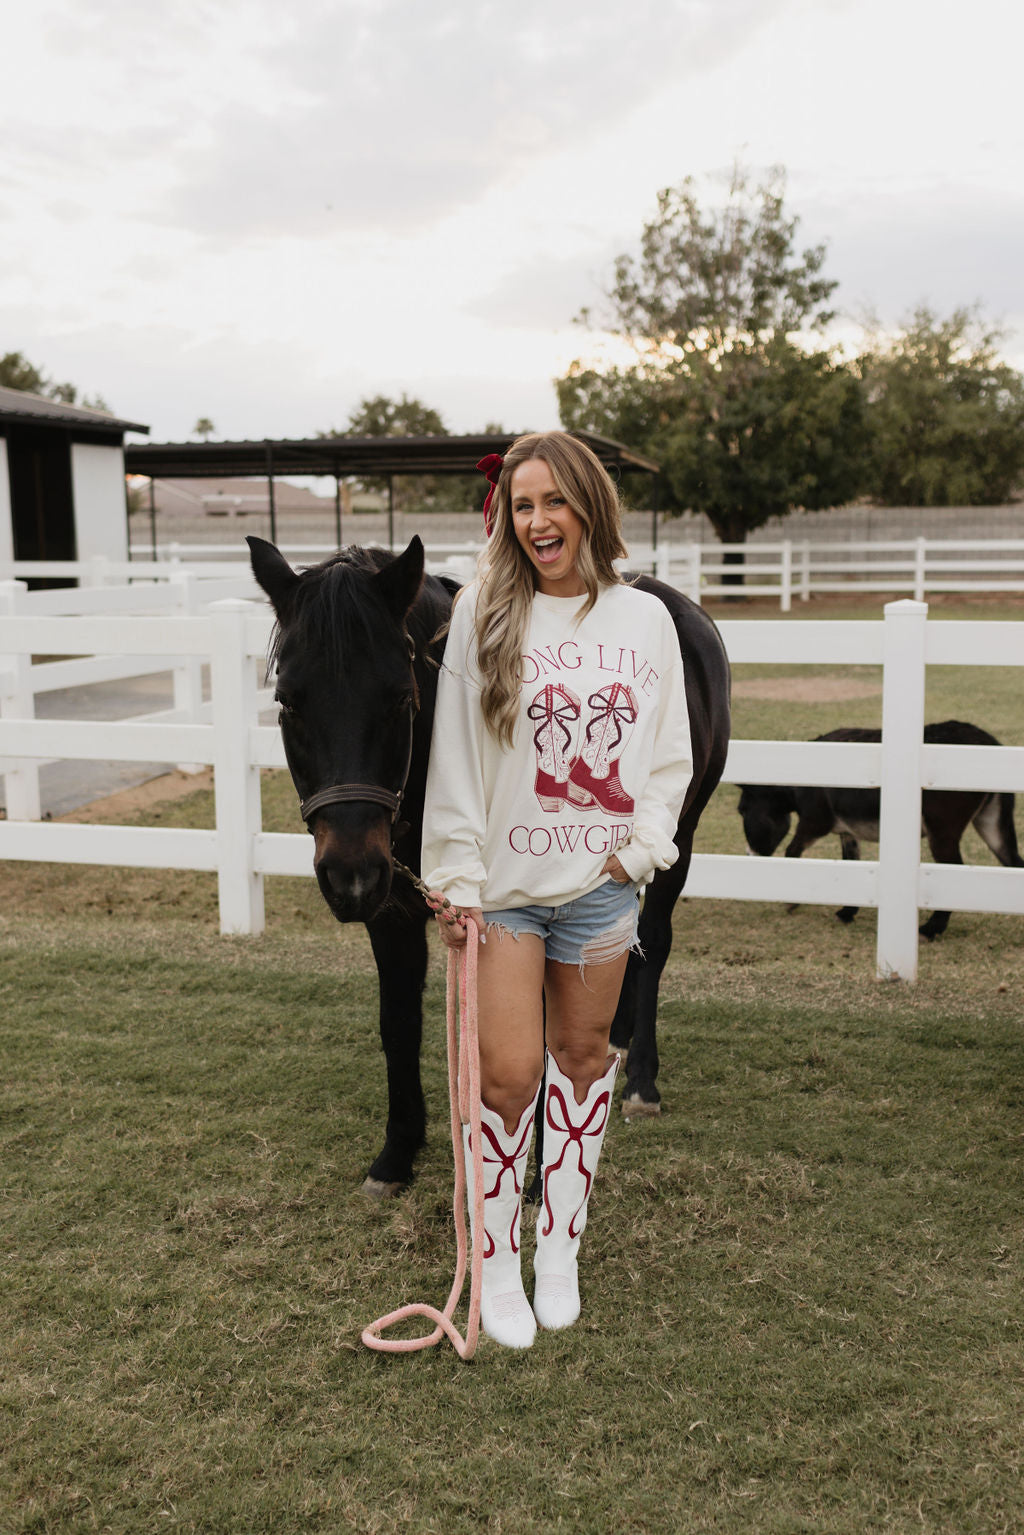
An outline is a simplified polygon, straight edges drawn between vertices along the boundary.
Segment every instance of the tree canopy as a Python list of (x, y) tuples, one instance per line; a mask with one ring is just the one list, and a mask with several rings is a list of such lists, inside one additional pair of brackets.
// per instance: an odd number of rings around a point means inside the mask
[(867, 492), (882, 504), (926, 506), (994, 504), (1006, 500), (1024, 476), (1024, 377), (997, 356), (1002, 332), (986, 326), (976, 311), (961, 307), (944, 319), (925, 306), (914, 311), (895, 336), (876, 335), (856, 364), (865, 388), (869, 434)]
[(58, 383), (51, 380), (19, 351), (7, 353), (0, 357), (0, 386), (36, 394), (69, 405), (106, 411), (110, 408), (100, 396), (79, 395), (78, 387), (68, 382)]
[[(345, 428), (319, 433), (325, 437), (364, 436), (368, 437), (435, 436), (447, 435), (447, 429), (439, 412), (418, 399), (403, 393), (399, 399), (379, 395), (363, 399), (351, 413)], [(395, 509), (403, 511), (460, 512), (482, 506), (484, 487), (478, 476), (403, 475), (394, 477), (393, 492)], [(360, 481), (368, 490), (387, 491), (388, 479), (381, 477), (365, 477)]]
[[(643, 229), (638, 254), (618, 257), (601, 327), (629, 346), (632, 361), (603, 368), (576, 360), (556, 386), (563, 425), (612, 434), (662, 464), (659, 492), (665, 510), (702, 510), (724, 542), (743, 542), (748, 532), (796, 506), (829, 507), (858, 494), (862, 469), (863, 421), (858, 379), (819, 340), (834, 314), (828, 304), (837, 283), (823, 276), (825, 246), (796, 250), (797, 220), (784, 213), (784, 174), (776, 170), (758, 183), (736, 168), (723, 201), (703, 209), (691, 178), (659, 194), (656, 215)], [(584, 310), (581, 322), (594, 329), (595, 316)]]

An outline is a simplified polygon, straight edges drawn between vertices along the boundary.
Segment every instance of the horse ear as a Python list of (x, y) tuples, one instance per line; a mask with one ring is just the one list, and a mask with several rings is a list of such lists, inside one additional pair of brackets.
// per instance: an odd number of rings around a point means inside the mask
[(423, 544), (418, 536), (414, 535), (405, 551), (380, 570), (374, 579), (378, 589), (389, 609), (399, 618), (403, 618), (416, 600), (423, 578), (425, 557)]
[(276, 612), (280, 615), (299, 582), (299, 578), (274, 544), (253, 535), (247, 535), (246, 540), (249, 546), (251, 563), (255, 579), (268, 596)]

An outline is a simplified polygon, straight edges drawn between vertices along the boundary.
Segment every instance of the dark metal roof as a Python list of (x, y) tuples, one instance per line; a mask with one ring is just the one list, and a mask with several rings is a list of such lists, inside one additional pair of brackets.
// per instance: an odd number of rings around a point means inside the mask
[(62, 426), (73, 430), (77, 427), (120, 437), (126, 431), (148, 433), (149, 427), (118, 418), (107, 412), (85, 407), (73, 406), (27, 392), (0, 386), (0, 428), (4, 423)]
[[(312, 439), (150, 444), (132, 444), (125, 447), (126, 471), (156, 478), (219, 477), (268, 474), (362, 476), (400, 474), (461, 474), (473, 472), (478, 461), (488, 453), (505, 451), (518, 434), (415, 437), (329, 437)], [(591, 433), (576, 431), (575, 436), (588, 445), (606, 467), (626, 471), (658, 472), (658, 465), (621, 444)]]

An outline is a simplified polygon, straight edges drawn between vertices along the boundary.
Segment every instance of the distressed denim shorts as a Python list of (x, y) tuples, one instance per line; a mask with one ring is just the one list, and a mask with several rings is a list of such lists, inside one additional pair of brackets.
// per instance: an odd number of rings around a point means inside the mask
[(535, 934), (544, 940), (547, 959), (560, 963), (580, 965), (608, 963), (636, 947), (639, 913), (639, 888), (631, 882), (617, 883), (610, 879), (585, 895), (558, 906), (534, 905), (484, 912), (488, 935), (495, 929), (500, 940), (506, 932), (517, 938), (524, 934)]

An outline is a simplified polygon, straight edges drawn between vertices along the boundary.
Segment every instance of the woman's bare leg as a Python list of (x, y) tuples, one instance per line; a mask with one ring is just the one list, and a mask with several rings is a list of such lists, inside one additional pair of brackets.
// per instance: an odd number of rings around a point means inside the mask
[(518, 937), (492, 929), (478, 952), (478, 1002), (482, 1100), (502, 1119), (507, 1131), (513, 1131), (527, 1105), (534, 1099), (543, 1071), (544, 1031), (543, 991), (545, 972), (544, 940), (527, 933)]
[(547, 1002), (547, 1045), (562, 1071), (572, 1082), (577, 1102), (581, 1102), (589, 1089), (604, 1073), (608, 1065), (610, 1031), (618, 1003), (628, 956), (624, 953), (610, 962), (587, 965), (582, 976), (578, 965), (548, 962), (544, 982)]

